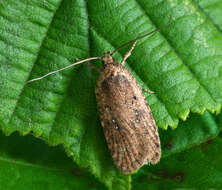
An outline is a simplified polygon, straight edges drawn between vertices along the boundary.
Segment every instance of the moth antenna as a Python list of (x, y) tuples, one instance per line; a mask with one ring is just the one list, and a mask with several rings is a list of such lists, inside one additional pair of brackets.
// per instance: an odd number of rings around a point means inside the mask
[(141, 36), (139, 36), (134, 39), (127, 42), (123, 44), (112, 52), (111, 55), (112, 55), (116, 52), (120, 50), (122, 48), (129, 45), (130, 44), (138, 40), (150, 35), (163, 29), (167, 27), (170, 23), (172, 19), (172, 15), (170, 15), (170, 17), (168, 23), (159, 28), (156, 29), (152, 31)]
[(26, 83), (30, 83), (35, 81), (40, 80), (48, 76), (64, 70), (79, 64), (81, 64), (89, 61), (101, 59), (101, 57), (90, 57), (92, 58), (88, 58), (74, 63), (65, 67), (61, 68), (61, 69), (50, 72), (40, 77), (32, 79), (26, 82)]

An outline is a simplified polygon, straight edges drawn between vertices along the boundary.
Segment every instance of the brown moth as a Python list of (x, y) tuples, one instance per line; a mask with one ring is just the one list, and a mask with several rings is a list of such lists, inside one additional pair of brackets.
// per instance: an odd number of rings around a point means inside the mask
[(142, 89), (136, 81), (132, 74), (124, 67), (125, 60), (130, 54), (135, 45), (136, 41), (133, 46), (120, 64), (116, 62), (109, 52), (103, 58), (103, 69), (102, 69), (97, 83), (96, 94), (100, 115), (101, 123), (103, 127), (105, 136), (113, 159), (118, 169), (123, 173), (128, 174), (133, 172), (148, 162), (154, 164), (160, 160), (161, 154), (160, 141), (157, 127), (154, 120), (150, 109), (142, 92)]
[[(112, 52), (112, 54), (110, 52), (104, 53), (102, 57), (92, 57), (77, 62), (55, 71), (48, 73), (44, 76), (27, 81), (28, 83), (42, 79), (50, 75), (61, 71), (76, 65), (84, 63), (88, 61), (101, 59), (102, 61), (103, 68), (99, 69), (100, 75), (97, 82), (96, 95), (100, 116), (101, 124), (103, 128), (106, 140), (112, 156), (113, 160), (117, 167), (122, 173), (127, 174), (134, 172), (145, 164), (148, 163), (156, 164), (160, 160), (161, 154), (160, 140), (159, 138), (158, 129), (156, 125), (150, 109), (142, 92), (143, 89), (141, 88), (132, 74), (124, 66), (126, 60), (131, 54), (138, 40), (155, 32), (161, 30), (161, 28), (159, 28), (124, 44)], [(116, 62), (112, 56), (113, 54), (121, 48), (132, 43), (133, 44), (129, 52), (127, 52), (120, 64)], [(168, 25), (171, 19), (171, 16), (169, 22), (164, 27)]]

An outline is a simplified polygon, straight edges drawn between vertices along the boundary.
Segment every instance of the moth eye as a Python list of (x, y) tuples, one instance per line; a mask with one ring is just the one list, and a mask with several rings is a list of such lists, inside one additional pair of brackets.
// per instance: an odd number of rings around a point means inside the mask
[(138, 98), (135, 96), (132, 97), (136, 100)]

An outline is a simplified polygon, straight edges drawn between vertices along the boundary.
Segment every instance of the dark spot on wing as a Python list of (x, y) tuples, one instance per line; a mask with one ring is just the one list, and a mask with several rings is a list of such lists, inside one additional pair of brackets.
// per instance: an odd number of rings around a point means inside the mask
[(160, 147), (158, 143), (155, 143), (155, 146), (159, 148)]
[(103, 107), (107, 110), (111, 110), (111, 107), (108, 105), (106, 105)]
[(140, 165), (141, 165), (141, 163), (138, 159), (134, 160)]
[(156, 140), (159, 139), (158, 135), (155, 135), (155, 138)]

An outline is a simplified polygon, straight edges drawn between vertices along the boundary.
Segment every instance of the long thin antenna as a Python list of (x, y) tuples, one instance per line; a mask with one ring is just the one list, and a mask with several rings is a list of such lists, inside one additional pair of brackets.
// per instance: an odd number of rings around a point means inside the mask
[(120, 49), (138, 40), (145, 37), (150, 35), (163, 29), (168, 26), (171, 21), (172, 17), (172, 16), (171, 14), (168, 22), (168, 23), (163, 26), (152, 31), (141, 36), (139, 36), (136, 38), (123, 44), (112, 52), (111, 55), (112, 55)]
[(101, 59), (101, 57), (90, 57), (92, 58), (88, 58), (74, 63), (65, 67), (61, 68), (61, 69), (50, 72), (40, 77), (33, 79), (32, 79), (26, 82), (29, 83), (33, 82), (39, 80), (40, 80), (48, 76), (64, 70), (79, 64), (86, 63), (84, 62), (95, 60)]

